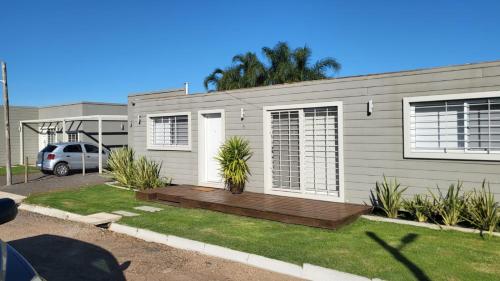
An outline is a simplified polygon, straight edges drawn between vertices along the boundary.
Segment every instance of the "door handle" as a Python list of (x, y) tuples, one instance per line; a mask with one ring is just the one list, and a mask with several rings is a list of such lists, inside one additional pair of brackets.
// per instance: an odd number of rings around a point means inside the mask
[(70, 155), (66, 155), (66, 157), (72, 157)]

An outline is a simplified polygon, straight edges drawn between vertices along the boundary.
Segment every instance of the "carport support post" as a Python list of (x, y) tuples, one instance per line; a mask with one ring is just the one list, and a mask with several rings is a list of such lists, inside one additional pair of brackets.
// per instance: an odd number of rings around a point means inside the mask
[(25, 167), (24, 173), (25, 171), (24, 178), (24, 182), (27, 183), (28, 183), (28, 157), (25, 157), (24, 166), (25, 166), (24, 169)]
[(99, 172), (101, 175), (103, 171), (102, 154), (102, 118), (103, 117), (99, 116), (98, 121), (98, 141), (99, 155), (98, 160), (99, 158)]
[(19, 132), (20, 134), (20, 163), (24, 164), (24, 131), (24, 123), (22, 122), (20, 122)]
[(63, 142), (67, 142), (68, 141), (66, 127), (66, 122), (64, 119), (62, 122), (62, 132)]
[(82, 160), (81, 158), (82, 166), (82, 175), (85, 176), (86, 172), (86, 165), (85, 160), (86, 160), (85, 158), (86, 156), (84, 151), (81, 155), (82, 155)]

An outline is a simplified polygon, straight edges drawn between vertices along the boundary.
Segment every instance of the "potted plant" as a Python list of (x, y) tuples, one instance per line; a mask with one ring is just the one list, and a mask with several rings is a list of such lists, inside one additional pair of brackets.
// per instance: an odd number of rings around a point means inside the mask
[(220, 148), (216, 159), (220, 165), (220, 171), (225, 183), (226, 188), (230, 190), (234, 194), (239, 194), (243, 192), (247, 180), (250, 172), (247, 162), (252, 156), (250, 149), (248, 140), (242, 138), (237, 136), (234, 136), (227, 139), (225, 143)]

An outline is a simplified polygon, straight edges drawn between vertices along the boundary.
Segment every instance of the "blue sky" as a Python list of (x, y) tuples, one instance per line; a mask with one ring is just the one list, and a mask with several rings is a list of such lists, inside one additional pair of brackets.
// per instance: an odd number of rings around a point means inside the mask
[(13, 105), (43, 105), (85, 100), (91, 101), (124, 102), (130, 93), (182, 87), (184, 81), (188, 81), (192, 92), (204, 92), (202, 81), (214, 68), (228, 66), (233, 55), (249, 51), (260, 52), (262, 46), (272, 46), (279, 41), (288, 41), (292, 47), (307, 45), (313, 49), (314, 59), (330, 56), (339, 60), (343, 67), (338, 76), (346, 76), (485, 61), (500, 59), (500, 1), (291, 1), (146, 1), (106, 0), (10, 1), (2, 0), (0, 22), (3, 28), (0, 39), (0, 59), (7, 61), (9, 70), (9, 91)]

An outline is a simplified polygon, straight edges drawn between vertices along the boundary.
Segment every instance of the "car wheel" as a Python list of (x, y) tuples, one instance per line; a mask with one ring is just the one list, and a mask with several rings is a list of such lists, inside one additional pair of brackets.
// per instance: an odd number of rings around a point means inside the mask
[(54, 173), (55, 175), (60, 177), (62, 176), (66, 176), (68, 175), (70, 171), (69, 166), (65, 163), (58, 163), (54, 168)]

